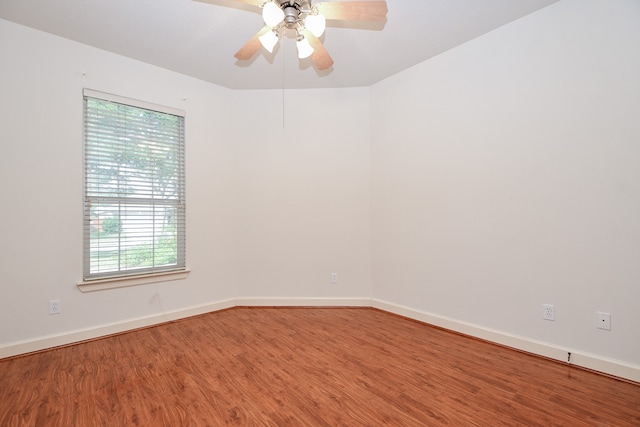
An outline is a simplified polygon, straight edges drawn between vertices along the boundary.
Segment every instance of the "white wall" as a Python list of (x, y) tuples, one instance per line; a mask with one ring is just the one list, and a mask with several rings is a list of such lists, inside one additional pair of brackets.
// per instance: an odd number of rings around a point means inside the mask
[[(442, 318), (556, 346), (640, 366), (640, 89), (640, 1), (564, 0), (372, 86), (372, 209), (374, 298)], [(595, 311), (611, 312), (611, 332), (595, 329)], [(542, 303), (555, 304), (556, 321), (542, 320)]]
[[(144, 64), (0, 20), (0, 50), (2, 57), (0, 72), (0, 106), (1, 128), (0, 184), (2, 207), (0, 211), (1, 260), (0, 293), (4, 305), (0, 313), (0, 344), (34, 339), (192, 307), (235, 296), (237, 271), (237, 225), (236, 221), (237, 195), (227, 188), (239, 179), (233, 145), (235, 134), (229, 126), (230, 113), (226, 106), (232, 95), (231, 91)], [(188, 260), (192, 276), (182, 281), (83, 294), (75, 286), (82, 276), (82, 87), (116, 94), (186, 110), (188, 193)], [(61, 298), (62, 314), (48, 316), (48, 299)]]
[[(369, 126), (369, 90), (365, 88), (345, 89), (250, 91), (234, 93), (235, 110), (234, 127), (243, 130), (243, 138), (237, 141), (243, 165), (242, 181), (237, 188), (241, 198), (241, 217), (242, 277), (239, 295), (244, 298), (260, 297), (279, 298), (355, 298), (370, 297), (371, 289), (370, 269)], [(338, 284), (330, 284), (330, 274), (338, 272)]]

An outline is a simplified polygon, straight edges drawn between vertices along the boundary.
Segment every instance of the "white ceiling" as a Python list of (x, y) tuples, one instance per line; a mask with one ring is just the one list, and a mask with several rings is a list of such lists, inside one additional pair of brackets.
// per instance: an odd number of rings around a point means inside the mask
[(351, 87), (368, 86), (409, 67), (553, 3), (559, 0), (387, 0), (389, 10), (386, 22), (373, 29), (359, 23), (330, 21), (322, 41), (336, 63), (328, 70), (317, 72), (310, 59), (297, 60), (294, 40), (287, 36), (271, 55), (263, 49), (250, 61), (237, 61), (232, 55), (264, 25), (258, 8), (233, 0), (202, 0), (208, 3), (190, 0), (0, 0), (0, 17), (27, 26), (233, 89)]

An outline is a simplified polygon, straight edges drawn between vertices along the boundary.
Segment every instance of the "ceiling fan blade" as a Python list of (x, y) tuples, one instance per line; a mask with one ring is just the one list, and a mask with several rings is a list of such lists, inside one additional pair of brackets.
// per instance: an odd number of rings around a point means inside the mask
[(357, 1), (353, 2), (325, 2), (317, 4), (318, 11), (327, 19), (340, 20), (363, 21), (382, 21), (386, 19), (386, 15), (388, 11), (386, 1)]
[(301, 31), (305, 37), (313, 48), (314, 52), (312, 53), (311, 58), (315, 65), (318, 70), (324, 70), (329, 68), (335, 63), (324, 46), (320, 40), (308, 30), (305, 29)]
[(272, 27), (266, 26), (266, 25), (252, 37), (234, 56), (240, 60), (247, 60), (254, 56), (255, 54), (262, 46), (260, 42), (259, 37), (272, 30)]

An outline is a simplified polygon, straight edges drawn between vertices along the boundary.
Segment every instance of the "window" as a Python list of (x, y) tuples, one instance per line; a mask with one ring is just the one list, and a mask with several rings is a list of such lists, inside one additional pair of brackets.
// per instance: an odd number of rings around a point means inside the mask
[(185, 210), (184, 113), (85, 89), (84, 99), (84, 281), (131, 276), (185, 269)]

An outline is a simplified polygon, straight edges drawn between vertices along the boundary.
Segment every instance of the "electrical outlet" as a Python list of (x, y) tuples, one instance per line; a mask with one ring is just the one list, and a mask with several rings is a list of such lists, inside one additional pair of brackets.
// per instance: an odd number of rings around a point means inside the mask
[(331, 273), (331, 283), (333, 284), (337, 284), (338, 282), (338, 273)]
[(55, 300), (50, 300), (49, 303), (49, 315), (58, 314), (61, 312), (60, 302), (59, 298)]
[(548, 304), (543, 304), (543, 319), (547, 320), (554, 321), (555, 319), (554, 305)]
[(596, 327), (599, 329), (607, 330), (611, 330), (611, 322), (610, 313), (601, 312), (597, 312), (597, 322)]

